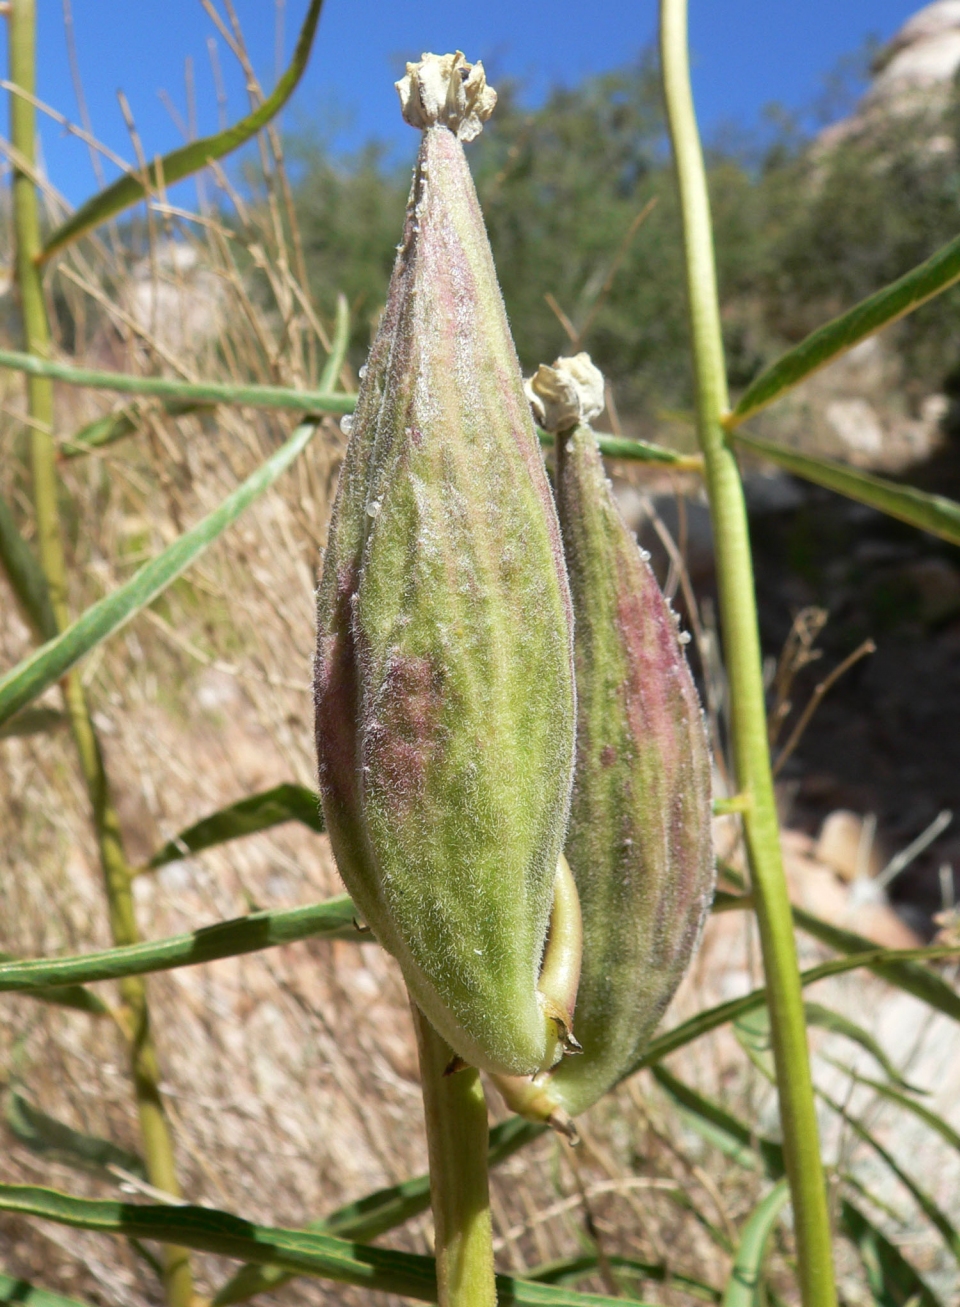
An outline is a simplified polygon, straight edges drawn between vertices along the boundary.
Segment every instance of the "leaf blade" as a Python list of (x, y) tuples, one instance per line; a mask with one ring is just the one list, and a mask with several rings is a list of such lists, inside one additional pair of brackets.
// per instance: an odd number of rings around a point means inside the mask
[(758, 1203), (744, 1225), (740, 1241), (722, 1301), (723, 1307), (754, 1307), (762, 1277), (762, 1269), (769, 1238), (790, 1195), (788, 1181), (784, 1177)]
[(30, 547), (23, 538), (4, 499), (0, 496), (0, 562), (18, 601), (37, 635), (43, 640), (49, 640), (57, 634), (57, 624), (45, 579), (39, 563)]
[[(79, 1011), (91, 1016), (102, 1017), (110, 1015), (110, 1009), (97, 995), (78, 984), (36, 988), (28, 994), (30, 998)], [(0, 952), (0, 965), (17, 962), (21, 960), (9, 954)]]
[(45, 1289), (25, 1280), (9, 1276), (0, 1269), (0, 1307), (90, 1307), (90, 1305), (74, 1298), (70, 1298)]
[(960, 278), (960, 236), (942, 247), (928, 259), (891, 284), (865, 299), (850, 310), (817, 329), (762, 372), (749, 386), (730, 415), (726, 424), (730, 430), (748, 417), (758, 412), (801, 381), (869, 336), (919, 307), (926, 301), (948, 288)]
[(247, 835), (258, 833), (290, 821), (296, 821), (317, 833), (325, 830), (318, 794), (294, 783), (282, 783), (270, 789), (238, 801), (214, 812), (179, 833), (154, 854), (142, 870), (156, 870), (168, 863)]
[(143, 567), (130, 580), (86, 610), (73, 624), (28, 656), (0, 680), (0, 725), (26, 706), (96, 646), (155, 599), (170, 584), (241, 514), (251, 501), (268, 488), (303, 450), (318, 428), (314, 422), (301, 423), (287, 441), (215, 509)]
[[(308, 1230), (336, 1235), (343, 1238), (370, 1241), (427, 1210), (430, 1204), (429, 1176), (424, 1174), (365, 1196), (308, 1225)], [(211, 1307), (224, 1307), (247, 1300), (260, 1293), (275, 1291), (295, 1277), (295, 1273), (267, 1264), (246, 1263), (213, 1296)], [(494, 1167), (545, 1131), (545, 1126), (514, 1117), (491, 1129), (487, 1166)]]
[[(923, 965), (911, 962), (871, 964), (869, 970), (892, 985), (914, 996), (956, 1021), (960, 1021), (960, 995), (938, 975)], [(873, 942), (858, 933), (831, 924), (794, 904), (791, 910), (795, 926), (840, 953), (851, 954), (869, 951)], [(721, 869), (724, 877), (742, 891), (745, 885), (744, 878), (734, 869), (723, 863)], [(745, 904), (728, 906), (750, 906)]]
[[(151, 1206), (78, 1198), (52, 1190), (29, 1186), (0, 1185), (0, 1210), (46, 1219), (75, 1228), (164, 1242), (247, 1261), (270, 1262), (300, 1274), (310, 1274), (367, 1289), (400, 1294), (423, 1301), (436, 1302), (437, 1291), (433, 1258), (349, 1241), (319, 1233), (261, 1226), (220, 1210), (188, 1206)], [(497, 1278), (498, 1302), (523, 1307), (611, 1307), (623, 1301), (602, 1295), (587, 1294), (500, 1274)]]
[(146, 941), (83, 955), (0, 963), (0, 992), (16, 992), (38, 996), (41, 991), (57, 986), (111, 980), (200, 964), (315, 937), (371, 940), (371, 935), (359, 932), (355, 924), (353, 903), (346, 894), (321, 902), (291, 909), (257, 912), (159, 941)]
[[(220, 133), (194, 141), (169, 153), (158, 162), (149, 164), (146, 171), (151, 191), (162, 185), (166, 187), (200, 170), (210, 162), (223, 157), (249, 140), (283, 108), (298, 84), (307, 64), (324, 0), (312, 0), (300, 31), (291, 62), (269, 97), (251, 113)], [(39, 255), (41, 263), (87, 232), (144, 198), (146, 191), (143, 179), (130, 172), (92, 197), (51, 234)]]
[(960, 504), (945, 497), (893, 482), (873, 474), (853, 469), (838, 463), (789, 449), (770, 440), (738, 432), (730, 436), (735, 445), (762, 455), (793, 474), (879, 511), (954, 544), (960, 545)]
[(34, 376), (45, 377), (78, 387), (154, 397), (174, 403), (205, 405), (228, 403), (305, 412), (314, 411), (342, 414), (353, 413), (357, 395), (334, 394), (269, 385), (227, 383), (207, 381), (192, 383), (173, 378), (120, 373), (77, 367), (56, 360), (0, 348), (0, 366)]

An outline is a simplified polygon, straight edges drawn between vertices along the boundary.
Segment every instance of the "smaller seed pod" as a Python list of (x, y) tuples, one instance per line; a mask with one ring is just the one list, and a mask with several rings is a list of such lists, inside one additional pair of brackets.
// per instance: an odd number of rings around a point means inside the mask
[(540, 369), (526, 388), (539, 422), (557, 433), (556, 497), (575, 615), (574, 642), (578, 707), (575, 780), (565, 852), (577, 885), (583, 918), (583, 957), (576, 1011), (576, 1034), (584, 1052), (529, 1080), (497, 1078), (503, 1095), (515, 1111), (562, 1127), (613, 1087), (635, 1062), (663, 1014), (691, 958), (712, 898), (715, 876), (711, 834), (711, 771), (708, 741), (699, 700), (683, 650), (677, 620), (615, 502), (589, 420), (603, 408), (603, 378), (585, 353)]

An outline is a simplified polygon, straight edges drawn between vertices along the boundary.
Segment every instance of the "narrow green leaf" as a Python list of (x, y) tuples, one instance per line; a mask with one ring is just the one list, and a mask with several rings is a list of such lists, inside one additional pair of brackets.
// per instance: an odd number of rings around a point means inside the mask
[(90, 1307), (90, 1305), (73, 1298), (69, 1298), (34, 1285), (27, 1281), (9, 1276), (0, 1270), (0, 1307)]
[[(141, 430), (143, 425), (144, 413), (138, 405), (129, 405), (124, 408), (93, 421), (82, 428), (60, 444), (59, 453), (62, 458), (69, 459), (85, 455), (94, 450), (109, 446)], [(212, 405), (189, 400), (172, 399), (163, 402), (162, 407), (168, 416), (177, 417), (212, 409)]]
[(309, 938), (373, 938), (357, 931), (352, 900), (345, 894), (323, 902), (285, 910), (261, 911), (159, 941), (148, 941), (98, 952), (51, 959), (23, 960), (0, 963), (0, 992), (17, 992), (36, 995), (41, 990), (68, 983), (91, 983), (189, 966), (256, 951)]
[(41, 1111), (15, 1090), (11, 1090), (7, 1097), (5, 1112), (6, 1123), (13, 1137), (32, 1152), (86, 1171), (107, 1172), (109, 1167), (114, 1166), (143, 1179), (147, 1178), (142, 1158), (106, 1139), (78, 1131)]
[[(690, 1296), (711, 1302), (720, 1302), (721, 1293), (705, 1282), (677, 1271), (666, 1263), (650, 1263), (614, 1254), (603, 1259), (613, 1270), (631, 1273), (641, 1279), (670, 1285), (687, 1292)], [(573, 1283), (587, 1275), (596, 1273), (602, 1260), (595, 1254), (547, 1262), (529, 1271), (525, 1278), (541, 1283), (558, 1284)]]
[(756, 1307), (761, 1282), (763, 1264), (768, 1240), (790, 1195), (788, 1181), (784, 1178), (757, 1204), (744, 1226), (741, 1239), (723, 1298), (723, 1307)]
[(84, 368), (11, 350), (0, 349), (0, 366), (35, 376), (47, 377), (73, 386), (154, 397), (183, 405), (182, 411), (187, 411), (187, 405), (206, 406), (224, 403), (307, 412), (313, 411), (340, 414), (352, 413), (356, 404), (356, 395), (335, 394), (268, 385), (223, 383), (210, 381), (192, 383), (173, 378), (127, 374)]
[(54, 709), (40, 707), (23, 709), (2, 725), (0, 725), (0, 739), (45, 734), (63, 728), (70, 723), (66, 714)]
[[(891, 985), (911, 994), (956, 1021), (960, 1021), (960, 995), (940, 976), (925, 966), (911, 962), (872, 964), (868, 969)], [(791, 911), (795, 925), (808, 934), (840, 953), (850, 954), (867, 952), (873, 945), (873, 941), (852, 931), (835, 926), (801, 908), (794, 906)], [(743, 877), (724, 863), (721, 868), (725, 878), (741, 890), (745, 888)]]
[[(367, 1242), (427, 1210), (430, 1204), (429, 1176), (425, 1174), (372, 1193), (338, 1209), (329, 1216), (307, 1225), (307, 1230)], [(242, 1267), (213, 1297), (211, 1307), (223, 1307), (248, 1300), (260, 1293), (274, 1291), (294, 1279), (294, 1274), (275, 1266), (250, 1263)], [(494, 1167), (545, 1131), (545, 1126), (513, 1117), (491, 1130), (487, 1165)]]
[[(766, 988), (758, 988), (743, 996), (707, 1009), (652, 1040), (642, 1055), (636, 1059), (623, 1078), (630, 1076), (707, 1033), (765, 1004)], [(869, 951), (827, 961), (800, 973), (801, 985), (807, 986), (826, 978), (861, 968), (875, 969), (880, 965), (892, 965), (923, 960), (929, 961), (958, 956), (960, 945), (903, 950), (892, 950), (875, 947)]]
[[(650, 1070), (660, 1086), (674, 1102), (687, 1122), (709, 1143), (737, 1164), (753, 1170), (761, 1166), (771, 1179), (778, 1180), (785, 1174), (782, 1146), (776, 1141), (754, 1134), (747, 1126), (718, 1104), (695, 1091), (660, 1065)], [(841, 1228), (858, 1249), (870, 1276), (874, 1268), (877, 1278), (870, 1283), (883, 1286), (887, 1296), (881, 1299), (884, 1306), (903, 1307), (913, 1299), (916, 1307), (940, 1307), (938, 1300), (917, 1272), (895, 1247), (852, 1202), (845, 1198), (840, 1203)]]
[(807, 1001), (804, 1005), (807, 1023), (843, 1037), (857, 1044), (869, 1053), (892, 1082), (900, 1087), (918, 1092), (924, 1091), (914, 1089), (904, 1079), (879, 1042), (869, 1032), (846, 1016), (817, 1003)]
[[(110, 1009), (97, 995), (79, 985), (68, 985), (35, 989), (27, 995), (33, 999), (73, 1009), (95, 1017), (101, 1017), (110, 1015)], [(0, 952), (0, 965), (21, 961), (9, 954)]]
[(870, 1289), (875, 1298), (877, 1307), (941, 1307), (940, 1302), (912, 1266), (889, 1239), (851, 1202), (843, 1200), (841, 1204), (841, 1217), (843, 1232), (857, 1249), (864, 1267)]
[(57, 634), (57, 624), (50, 601), (47, 585), (38, 561), (30, 547), (23, 538), (4, 499), (0, 496), (0, 562), (25, 616), (41, 640), (49, 640)]
[(230, 525), (257, 496), (269, 487), (301, 452), (317, 430), (316, 423), (304, 422), (296, 428), (292, 436), (256, 471), (208, 515), (137, 572), (129, 581), (90, 607), (73, 624), (29, 656), (0, 679), (0, 725), (32, 701), (102, 641), (147, 606), (192, 563)]
[(165, 844), (147, 863), (144, 870), (155, 870), (171, 862), (241, 837), (259, 832), (290, 821), (296, 821), (321, 834), (324, 829), (318, 794), (304, 787), (293, 783), (283, 783), (268, 790), (239, 801), (219, 810), (184, 830)]
[[(912, 1088), (902, 1077), (880, 1044), (870, 1033), (847, 1017), (818, 1003), (806, 1001), (804, 1007), (807, 1026), (814, 1026), (844, 1037), (857, 1044), (869, 1053), (889, 1078), (896, 1084), (904, 1088)], [(735, 1035), (758, 1069), (769, 1079), (775, 1079), (772, 1051), (769, 1012), (765, 1006), (749, 1013), (735, 1022)]]
[(785, 1171), (782, 1147), (779, 1142), (756, 1134), (723, 1107), (694, 1090), (661, 1065), (654, 1065), (650, 1070), (657, 1083), (680, 1110), (684, 1117), (692, 1122), (705, 1139), (730, 1159), (746, 1169), (755, 1169), (761, 1165), (770, 1178), (779, 1180)]
[[(596, 433), (598, 447), (605, 456), (636, 461), (668, 464), (679, 470), (702, 471), (702, 458), (698, 455), (686, 455), (662, 446), (650, 442), (619, 437), (603, 433)], [(551, 450), (555, 444), (556, 436), (537, 427), (537, 431), (540, 443)]]
[(927, 260), (896, 281), (867, 298), (850, 310), (816, 330), (766, 369), (751, 383), (728, 419), (730, 429), (772, 402), (803, 379), (852, 348), (867, 337), (912, 311), (960, 279), (960, 237), (956, 237)]
[(844, 1067), (844, 1071), (857, 1083), (868, 1086), (882, 1096), (904, 1108), (935, 1131), (951, 1147), (960, 1152), (960, 1134), (943, 1118), (896, 1087), (860, 1074), (852, 1069)]
[(902, 1168), (889, 1152), (864, 1125), (820, 1088), (817, 1095), (843, 1118), (857, 1136), (871, 1147), (878, 1156), (910, 1193), (929, 1221), (936, 1229), (956, 1261), (960, 1266), (960, 1236), (948, 1217), (934, 1201)]
[(960, 544), (960, 505), (950, 499), (896, 483), (870, 473), (859, 471), (829, 460), (798, 452), (766, 439), (738, 432), (730, 437), (736, 446), (759, 454), (795, 475), (847, 497), (955, 544)]
[[(150, 190), (167, 187), (201, 170), (211, 162), (227, 155), (249, 140), (275, 117), (287, 102), (297, 85), (307, 64), (322, 6), (322, 0), (312, 0), (299, 35), (291, 63), (268, 98), (255, 110), (219, 134), (193, 141), (149, 165), (146, 171)], [(131, 173), (122, 177), (86, 202), (49, 237), (40, 255), (42, 262), (84, 234), (142, 199), (145, 194), (144, 179)]]
[[(331, 389), (303, 390), (268, 385), (223, 383), (208, 381), (193, 383), (166, 377), (142, 376), (83, 368), (11, 350), (0, 349), (0, 366), (37, 376), (45, 376), (73, 386), (155, 397), (165, 401), (171, 412), (186, 412), (221, 403), (309, 412), (321, 412), (344, 415), (354, 412), (357, 398), (356, 394), (334, 393)], [(679, 470), (702, 471), (700, 455), (686, 455), (646, 441), (626, 439), (598, 432), (598, 446), (605, 456), (636, 461), (668, 464)], [(85, 430), (92, 437), (83, 442), (77, 437), (62, 448), (66, 458), (87, 452), (94, 445), (104, 445), (133, 432), (118, 414), (119, 426), (113, 427), (110, 419), (101, 419)], [(538, 429), (541, 443), (552, 448), (555, 436)]]
[(349, 343), (350, 331), (350, 322), (349, 305), (346, 297), (341, 291), (337, 297), (337, 304), (335, 326), (330, 352), (319, 380), (318, 389), (322, 392), (332, 392), (336, 390), (340, 374), (344, 364)]
[[(404, 1295), (423, 1301), (436, 1302), (437, 1292), (433, 1258), (343, 1240), (326, 1234), (259, 1226), (228, 1213), (208, 1208), (135, 1205), (111, 1201), (82, 1199), (40, 1187), (0, 1185), (0, 1210), (51, 1220), (72, 1227), (163, 1242), (237, 1259), (276, 1264), (296, 1274), (310, 1274), (363, 1288)], [(501, 1275), (497, 1277), (498, 1303), (541, 1307), (613, 1307), (623, 1301)]]

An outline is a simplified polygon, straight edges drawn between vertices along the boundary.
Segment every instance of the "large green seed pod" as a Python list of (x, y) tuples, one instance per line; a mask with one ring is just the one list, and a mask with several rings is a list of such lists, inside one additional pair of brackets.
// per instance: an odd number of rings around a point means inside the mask
[(463, 1060), (486, 1069), (526, 1074), (553, 1063), (574, 996), (540, 993), (538, 982), (569, 805), (575, 730), (571, 608), (557, 520), (496, 278), (486, 232), (460, 140), (476, 134), (493, 105), (480, 68), (458, 56), (425, 57), (399, 86), (407, 120), (425, 128), (387, 303), (363, 378), (329, 531), (318, 601), (316, 716), (320, 785), (326, 822), (343, 880), (381, 944), (397, 957), (414, 1000)]
[(578, 705), (575, 783), (565, 853), (577, 884), (583, 919), (583, 957), (576, 1012), (576, 1033), (584, 1053), (529, 1081), (504, 1084), (505, 1097), (519, 1112), (559, 1122), (586, 1109), (617, 1083), (640, 1054), (674, 993), (694, 949), (712, 894), (715, 880), (711, 838), (711, 772), (708, 742), (697, 693), (684, 655), (676, 619), (614, 501), (592, 430), (577, 418), (594, 415), (602, 406), (602, 379), (585, 354), (541, 370), (531, 385), (540, 419), (561, 432), (557, 437), (556, 496), (575, 614), (575, 656)]

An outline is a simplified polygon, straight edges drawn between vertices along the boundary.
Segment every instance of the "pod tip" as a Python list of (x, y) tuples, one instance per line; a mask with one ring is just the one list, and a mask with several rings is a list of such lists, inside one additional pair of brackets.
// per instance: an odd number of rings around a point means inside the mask
[(470, 141), (480, 134), (483, 124), (491, 116), (497, 100), (496, 92), (487, 84), (482, 63), (469, 64), (461, 51), (446, 55), (422, 54), (420, 62), (406, 63), (406, 76), (395, 84), (400, 98), (403, 117), (412, 126), (422, 130), (437, 125), (447, 126), (461, 141)]

